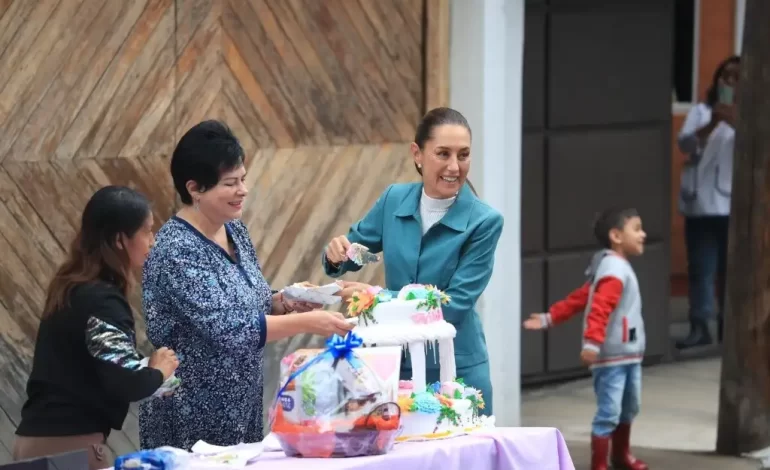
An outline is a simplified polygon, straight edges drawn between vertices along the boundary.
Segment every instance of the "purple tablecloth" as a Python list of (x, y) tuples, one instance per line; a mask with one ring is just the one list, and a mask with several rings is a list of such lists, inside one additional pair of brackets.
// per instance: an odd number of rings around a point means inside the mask
[[(321, 459), (289, 458), (281, 452), (265, 452), (253, 463), (247, 466), (246, 470), (404, 470), (408, 469), (435, 470), (575, 470), (562, 434), (556, 428), (495, 428), (491, 430), (480, 430), (466, 436), (434, 441), (396, 444), (391, 452), (381, 456)], [(230, 467), (212, 466), (204, 468), (223, 469)]]
[(439, 470), (575, 470), (561, 432), (554, 428), (496, 428), (492, 430), (480, 430), (469, 435), (448, 439), (425, 442), (396, 444), (392, 451), (385, 455), (353, 458), (319, 459), (288, 458), (281, 452), (266, 453), (248, 469), (263, 470), (359, 470), (383, 470), (404, 469)]

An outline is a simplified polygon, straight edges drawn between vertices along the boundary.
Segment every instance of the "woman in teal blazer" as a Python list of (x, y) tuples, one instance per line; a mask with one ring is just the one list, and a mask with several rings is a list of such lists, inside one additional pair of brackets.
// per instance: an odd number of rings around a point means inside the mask
[[(363, 219), (353, 225), (347, 236), (339, 236), (331, 241), (322, 257), (323, 266), (329, 276), (338, 277), (349, 271), (357, 271), (361, 268), (344, 255), (351, 243), (361, 243), (374, 253), (383, 252), (387, 290), (399, 291), (405, 285), (414, 283), (434, 285), (451, 296), (451, 302), (443, 307), (444, 318), (456, 327), (455, 350), (458, 377), (482, 392), (485, 400), (484, 414), (492, 415), (492, 391), (486, 343), (481, 321), (475, 307), (492, 274), (495, 250), (503, 227), (503, 218), (500, 213), (479, 199), (466, 179), (470, 165), (471, 130), (466, 120), (458, 111), (447, 108), (437, 108), (427, 114), (418, 127), (411, 149), (417, 170), (423, 178), (421, 183), (393, 184), (387, 188)], [(430, 353), (426, 358), (428, 383), (439, 380), (438, 360)], [(411, 379), (410, 361), (405, 356), (402, 360), (401, 379)]]

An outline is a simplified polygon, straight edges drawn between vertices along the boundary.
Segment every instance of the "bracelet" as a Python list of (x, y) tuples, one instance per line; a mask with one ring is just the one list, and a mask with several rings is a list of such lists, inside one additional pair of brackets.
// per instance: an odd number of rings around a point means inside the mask
[(294, 312), (294, 309), (290, 308), (286, 302), (283, 292), (280, 292), (280, 302), (284, 310), (284, 314), (286, 314)]

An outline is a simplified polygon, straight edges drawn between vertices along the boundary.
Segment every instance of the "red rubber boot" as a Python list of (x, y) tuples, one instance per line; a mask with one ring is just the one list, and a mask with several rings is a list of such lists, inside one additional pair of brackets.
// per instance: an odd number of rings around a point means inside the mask
[(608, 459), (610, 447), (610, 437), (608, 436), (604, 437), (592, 436), (591, 441), (591, 470), (608, 470)]
[(630, 423), (621, 423), (616, 428), (612, 435), (612, 460), (613, 470), (648, 470), (648, 465), (642, 461), (636, 458), (631, 454), (630, 447), (630, 439), (631, 427)]

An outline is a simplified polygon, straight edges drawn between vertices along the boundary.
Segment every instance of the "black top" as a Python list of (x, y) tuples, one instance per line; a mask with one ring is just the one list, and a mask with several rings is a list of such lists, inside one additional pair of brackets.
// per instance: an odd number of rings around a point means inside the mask
[(71, 291), (69, 305), (42, 320), (38, 333), (32, 369), (27, 385), (28, 398), (22, 410), (22, 419), (16, 433), (22, 436), (70, 436), (101, 432), (108, 436), (111, 429), (121, 429), (130, 403), (150, 396), (162, 385), (163, 377), (159, 370), (141, 366), (142, 357), (136, 349), (134, 322), (129, 303), (116, 286), (104, 283), (80, 285)]

